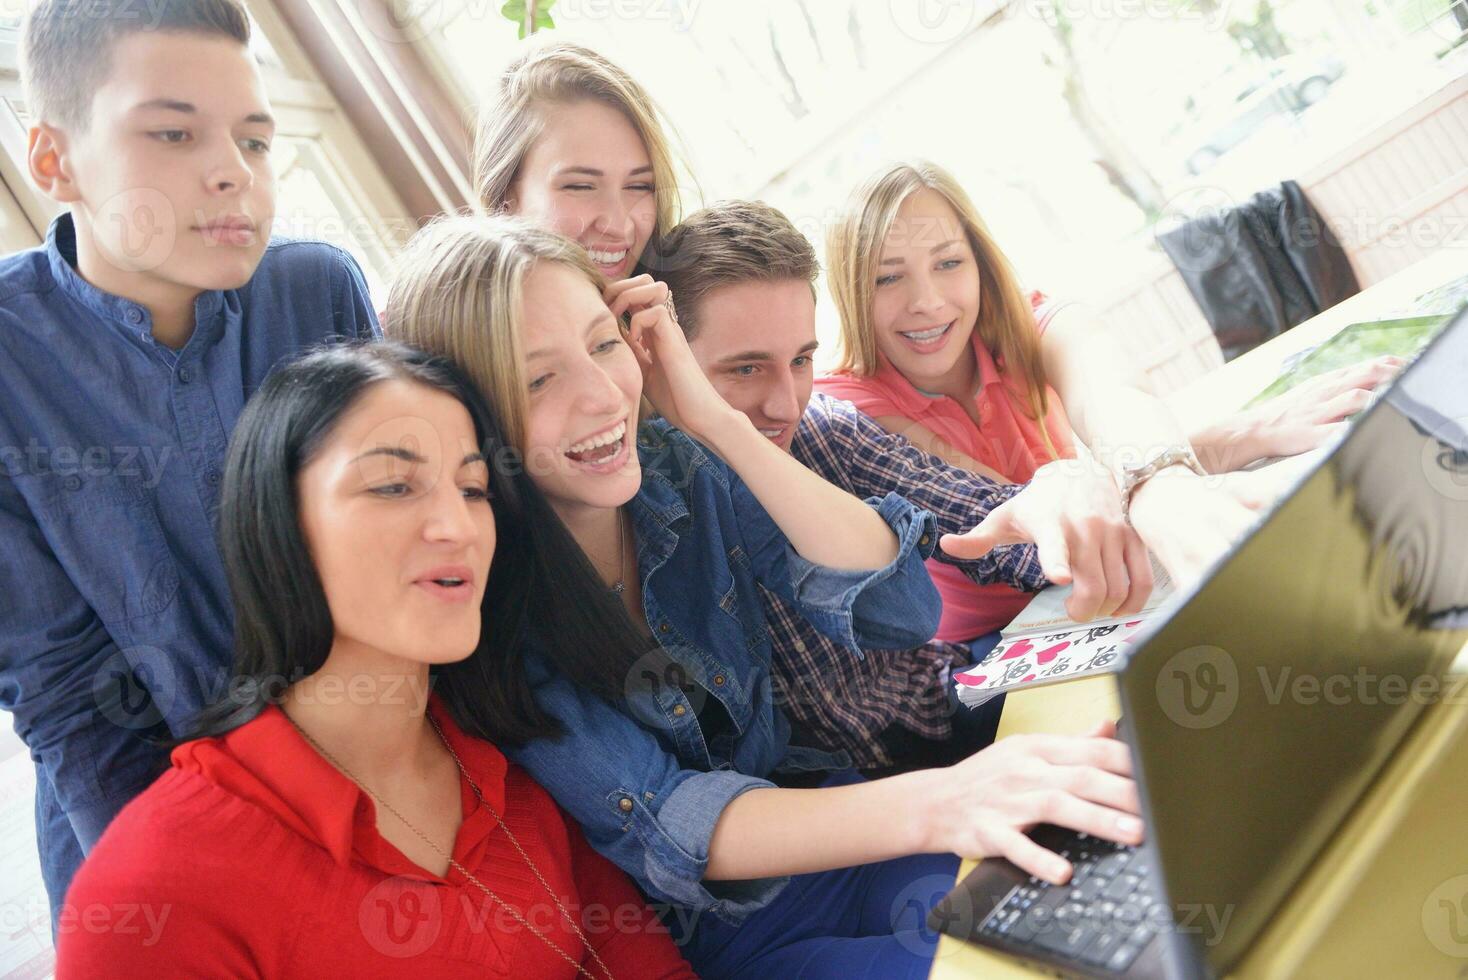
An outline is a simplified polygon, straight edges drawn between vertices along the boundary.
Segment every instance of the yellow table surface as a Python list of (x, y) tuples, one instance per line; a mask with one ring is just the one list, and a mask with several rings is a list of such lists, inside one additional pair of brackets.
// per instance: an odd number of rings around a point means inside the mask
[[(1301, 351), (1324, 342), (1351, 323), (1374, 320), (1408, 305), (1417, 296), (1468, 272), (1468, 249), (1446, 248), (1301, 324), (1169, 396), (1165, 401), (1187, 428), (1227, 414), (1243, 405), (1275, 380), (1285, 359)], [(1118, 717), (1119, 703), (1114, 679), (1106, 675), (1008, 695), (997, 736), (1034, 732), (1081, 733), (1103, 720)], [(1045, 976), (1012, 959), (953, 938), (942, 937), (931, 977), (935, 980)], [(976, 863), (965, 860), (958, 873), (961, 879)]]

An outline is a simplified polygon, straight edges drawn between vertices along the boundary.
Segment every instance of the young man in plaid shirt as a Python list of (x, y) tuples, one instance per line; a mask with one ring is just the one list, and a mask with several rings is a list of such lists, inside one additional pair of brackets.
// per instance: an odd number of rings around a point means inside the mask
[[(679, 321), (702, 368), (726, 400), (752, 418), (763, 434), (831, 482), (864, 499), (894, 491), (933, 513), (946, 539), (934, 558), (961, 567), (975, 583), (1033, 592), (1053, 581), (1076, 583), (1069, 611), (1079, 619), (1140, 607), (1148, 590), (1108, 580), (1099, 552), (1116, 519), (1101, 512), (1098, 482), (1111, 476), (1068, 460), (1049, 464), (1027, 485), (1006, 484), (947, 464), (886, 430), (846, 402), (813, 393), (817, 261), (810, 243), (780, 212), (761, 203), (724, 202), (691, 215), (658, 243), (655, 275), (667, 283), (678, 302)], [(884, 771), (951, 764), (981, 748), (995, 737), (1001, 698), (976, 711), (958, 708), (949, 678), (951, 670), (979, 659), (995, 645), (996, 633), (961, 644), (934, 641), (918, 649), (859, 653), (825, 638), (768, 590), (763, 597), (774, 643), (776, 696), (792, 723), (792, 742), (845, 753), (858, 769)]]

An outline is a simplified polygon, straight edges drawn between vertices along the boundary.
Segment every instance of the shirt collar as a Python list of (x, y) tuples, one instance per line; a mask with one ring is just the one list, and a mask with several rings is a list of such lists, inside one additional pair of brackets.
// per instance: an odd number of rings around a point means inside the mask
[(657, 419), (642, 424), (637, 431), (637, 446), (643, 477), (641, 487), (633, 502), (633, 516), (646, 518), (662, 528), (670, 528), (691, 515), (688, 504), (681, 490), (692, 483), (692, 472), (700, 463), (696, 453), (680, 452), (671, 426), (665, 420)]
[[(211, 777), (235, 793), (274, 813), (301, 834), (323, 846), (338, 864), (347, 865), (354, 855), (393, 873), (424, 875), (377, 834), (373, 798), (318, 753), (276, 705), (269, 705), (252, 721), (223, 736), (223, 747), (235, 769), (216, 761), (202, 764)], [(447, 742), (479, 789), (490, 810), (480, 806), (471, 789), (460, 781), (465, 817), (453, 849), (457, 858), (481, 843), (498, 824), (494, 814), (504, 814), (508, 763), (498, 749), (487, 741), (466, 734), (457, 726), (437, 696), (431, 694), (427, 710), (439, 724)]]
[[(145, 339), (151, 339), (152, 315), (146, 306), (106, 292), (89, 283), (77, 270), (76, 230), (73, 215), (64, 211), (53, 220), (48, 230), (45, 248), (52, 278), (61, 290), (78, 303), (129, 333)], [(210, 330), (224, 306), (223, 291), (203, 291), (195, 300), (195, 331), (200, 332)]]

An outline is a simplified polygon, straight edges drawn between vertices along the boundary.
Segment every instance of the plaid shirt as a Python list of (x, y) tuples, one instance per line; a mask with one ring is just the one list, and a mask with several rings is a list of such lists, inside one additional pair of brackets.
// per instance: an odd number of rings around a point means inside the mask
[[(860, 652), (842, 647), (819, 633), (783, 600), (762, 588), (766, 616), (773, 643), (775, 697), (792, 724), (792, 743), (847, 752), (857, 768), (883, 767), (894, 763), (881, 737), (894, 724), (927, 739), (942, 740), (951, 736), (951, 709), (947, 694), (948, 668), (969, 663), (969, 651), (964, 645), (935, 641), (913, 650)], [(1023, 488), (1019, 485), (998, 484), (980, 475), (947, 464), (884, 429), (847, 402), (816, 393), (802, 419), (791, 448), (795, 458), (833, 484), (863, 499), (895, 492), (934, 515), (939, 533), (964, 533)], [(1033, 545), (1001, 547), (980, 559), (960, 562), (935, 551), (935, 557), (960, 568), (977, 584), (1003, 583), (1030, 593), (1047, 585)]]

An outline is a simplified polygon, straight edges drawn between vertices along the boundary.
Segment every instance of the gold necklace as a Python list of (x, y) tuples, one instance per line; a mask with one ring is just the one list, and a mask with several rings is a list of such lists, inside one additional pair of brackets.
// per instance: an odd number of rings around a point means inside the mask
[(618, 507), (619, 555), (619, 561), (617, 571), (618, 579), (611, 585), (611, 590), (614, 595), (621, 596), (625, 590), (625, 552), (626, 546), (625, 515), (622, 509)]
[[(324, 758), (372, 798), (377, 806), (387, 811), (442, 857), (468, 881), (477, 887), (490, 899), (508, 911), (521, 927), (534, 934), (575, 969), (578, 974), (595, 980), (594, 975), (546, 936), (529, 923), (515, 906), (505, 901), (454, 858), (354, 775), (282, 709), (282, 713), (299, 734)], [(460, 773), (470, 786), (480, 804), (489, 810), (516, 850), (532, 871), (607, 980), (613, 980), (613, 975), (535, 864), (530, 858), (499, 814), (484, 798), (477, 784), (465, 767), (432, 714), (426, 714), (427, 719), (452, 757)]]

